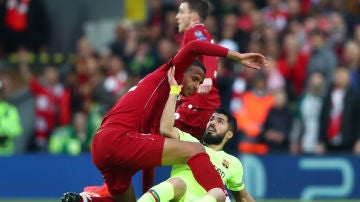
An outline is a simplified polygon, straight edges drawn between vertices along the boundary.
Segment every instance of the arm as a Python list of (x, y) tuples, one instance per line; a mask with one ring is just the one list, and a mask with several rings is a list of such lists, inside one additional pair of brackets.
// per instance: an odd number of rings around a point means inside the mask
[(193, 41), (188, 43), (184, 48), (179, 51), (177, 55), (173, 58), (171, 66), (173, 65), (177, 68), (175, 76), (179, 79), (182, 74), (194, 60), (197, 57), (201, 55), (214, 56), (225, 57), (236, 61), (248, 68), (260, 69), (264, 66), (268, 66), (265, 58), (263, 55), (256, 53), (248, 53), (242, 54), (238, 52), (230, 50), (221, 46), (204, 41), (198, 41)]
[(243, 190), (237, 191), (231, 191), (233, 196), (234, 196), (236, 202), (255, 202), (254, 198), (247, 192), (245, 188)]
[[(160, 133), (165, 136), (171, 138), (179, 139), (179, 136), (178, 131), (174, 126), (174, 121), (175, 117), (174, 117), (176, 105), (177, 98), (180, 92), (173, 92), (173, 90), (171, 90), (164, 108), (160, 121)], [(175, 88), (179, 87), (181, 91), (181, 86), (178, 86), (176, 81), (174, 77), (175, 70), (174, 66), (169, 69), (168, 74), (168, 78), (169, 84), (171, 88)], [(176, 86), (178, 87), (173, 87)]]
[(209, 93), (212, 88), (214, 82), (216, 78), (217, 71), (218, 65), (218, 59), (217, 57), (205, 56), (203, 57), (204, 65), (207, 69), (206, 73), (206, 77), (203, 82), (199, 87), (198, 89), (198, 93), (202, 94), (206, 94)]

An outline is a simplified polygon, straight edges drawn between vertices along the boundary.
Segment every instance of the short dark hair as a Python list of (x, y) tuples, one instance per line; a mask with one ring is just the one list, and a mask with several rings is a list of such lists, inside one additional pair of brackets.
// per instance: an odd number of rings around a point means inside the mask
[(197, 66), (201, 68), (204, 72), (206, 75), (206, 69), (204, 65), (200, 60), (196, 59), (191, 63), (192, 64), (188, 67), (195, 66)]
[(216, 108), (218, 109), (215, 109), (214, 113), (222, 114), (226, 116), (228, 120), (228, 122), (227, 120), (229, 127), (228, 125), (228, 130), (232, 131), (234, 135), (236, 134), (237, 130), (237, 123), (236, 119), (230, 112), (225, 110), (226, 109), (220, 108)]
[(206, 0), (182, 0), (181, 3), (188, 3), (189, 8), (190, 10), (198, 13), (200, 17), (200, 21), (204, 22), (209, 14), (210, 10), (210, 5), (208, 1)]

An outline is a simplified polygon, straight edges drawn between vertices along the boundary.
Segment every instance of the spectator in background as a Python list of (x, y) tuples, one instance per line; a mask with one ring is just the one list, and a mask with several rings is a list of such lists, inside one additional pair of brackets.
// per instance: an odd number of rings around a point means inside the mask
[(320, 72), (314, 72), (309, 75), (304, 93), (297, 99), (295, 110), (295, 117), (292, 126), (290, 137), (290, 152), (293, 154), (297, 154), (301, 153), (306, 154), (315, 154), (318, 141), (320, 124), (319, 120), (323, 101), (326, 91), (326, 85), (324, 77)]
[(309, 59), (308, 55), (300, 51), (300, 47), (296, 35), (292, 34), (288, 34), (284, 36), (283, 44), (283, 48), (281, 56), (277, 61), (278, 68), (281, 73), (285, 79), (286, 83), (286, 91), (290, 98), (290, 102), (296, 100), (303, 92), (306, 75), (306, 70), (308, 63)]
[(114, 97), (114, 99), (116, 99), (120, 97), (126, 92), (129, 87), (128, 86), (128, 73), (126, 69), (125, 63), (121, 57), (116, 55), (112, 55), (114, 56), (111, 56), (106, 70), (107, 70), (107, 75), (104, 82), (104, 86), (107, 91), (111, 93)]
[(60, 82), (58, 69), (54, 66), (46, 66), (43, 71), (40, 77), (36, 78), (32, 73), (26, 61), (27, 55), (27, 50), (23, 49), (19, 51), (20, 62), (19, 64), (22, 77), (26, 80), (31, 91), (35, 99), (35, 109), (36, 113), (35, 122), (35, 133), (34, 144), (36, 150), (43, 151), (47, 149), (47, 142), (50, 134), (56, 126), (67, 125), (70, 121), (71, 114), (70, 109), (70, 96), (69, 92)]
[(330, 89), (323, 102), (323, 105), (321, 110), (320, 129), (319, 141), (317, 150), (317, 154), (345, 152), (346, 153), (354, 152), (355, 153), (360, 154), (360, 133), (359, 129), (360, 121), (360, 108), (358, 95), (350, 86), (350, 81), (349, 70), (343, 67), (339, 67), (334, 71), (333, 82)]
[(15, 152), (15, 146), (12, 139), (22, 134), (22, 128), (20, 119), (17, 107), (7, 101), (6, 102), (6, 97), (10, 81), (10, 76), (5, 73), (1, 72), (0, 75), (0, 156), (11, 155)]
[(172, 57), (173, 56), (174, 56), (176, 52), (176, 48), (177, 48), (173, 41), (172, 41), (168, 38), (163, 38), (159, 40), (157, 46), (157, 53), (158, 63), (162, 64)]
[(330, 27), (329, 26), (328, 42), (339, 59), (339, 61), (343, 60), (342, 56), (343, 52), (344, 45), (347, 35), (347, 28), (343, 15), (339, 12), (331, 12), (329, 16), (328, 16)]
[(359, 23), (355, 25), (354, 28), (353, 34), (353, 38), (356, 43), (360, 44), (360, 23)]
[(129, 61), (129, 73), (135, 76), (137, 76), (141, 78), (145, 76), (154, 70), (157, 64), (156, 58), (155, 56), (155, 52), (152, 48), (150, 43), (149, 42), (144, 40), (144, 41), (139, 42), (139, 43), (135, 52), (133, 56)]
[(315, 71), (320, 72), (325, 76), (325, 78), (327, 86), (330, 86), (334, 70), (337, 65), (338, 61), (336, 54), (333, 51), (331, 47), (326, 44), (326, 37), (324, 32), (319, 29), (316, 29), (310, 32), (310, 39), (312, 47), (312, 52), (311, 50), (309, 62), (307, 68), (307, 75)]
[(112, 54), (117, 55), (125, 59), (123, 60), (127, 62), (129, 61), (129, 60), (135, 52), (137, 47), (138, 39), (138, 34), (134, 26), (129, 21), (125, 20), (123, 20), (116, 25), (115, 30), (115, 39), (109, 45), (109, 49), (111, 50)]
[(267, 79), (266, 74), (262, 71), (258, 71), (252, 79), (252, 85), (249, 90), (244, 93), (242, 97), (242, 105), (239, 111), (235, 112), (234, 116), (237, 120), (237, 122), (240, 134), (240, 141), (238, 145), (238, 152), (242, 153), (265, 154), (268, 152), (268, 148), (266, 144), (262, 143), (260, 136), (263, 127), (267, 116), (269, 111), (274, 105), (275, 100), (273, 95), (268, 93), (267, 86)]
[(268, 25), (274, 28), (277, 32), (281, 33), (285, 28), (287, 25), (287, 20), (288, 16), (287, 9), (286, 5), (280, 0), (267, 0), (267, 5), (266, 7), (262, 9), (262, 14), (263, 12), (264, 19), (267, 24)]
[(239, 46), (237, 42), (235, 36), (236, 38), (237, 25), (236, 27), (237, 19), (237, 15), (232, 13), (228, 13), (230, 14), (226, 14), (223, 19), (221, 37), (218, 43), (220, 45), (228, 48), (235, 51), (239, 51)]
[(277, 65), (276, 60), (275, 62), (274, 58), (268, 57), (268, 68), (265, 69), (265, 70), (267, 77), (267, 88), (270, 93), (276, 92), (276, 91), (285, 89), (285, 80), (283, 76), (280, 72)]
[(265, 123), (262, 128), (261, 136), (269, 148), (269, 152), (274, 153), (284, 153), (288, 152), (289, 146), (289, 136), (292, 122), (293, 118), (293, 114), (288, 105), (286, 90), (280, 89), (274, 92), (274, 98), (275, 102), (273, 107), (269, 111), (266, 117)]
[(5, 0), (0, 2), (0, 58), (4, 57), (7, 54), (16, 52), (20, 48), (25, 47), (32, 52), (38, 52), (43, 49), (47, 49), (50, 41), (50, 25), (43, 0), (23, 1), (25, 0)]
[(350, 74), (350, 86), (356, 90), (358, 92), (360, 92), (360, 43), (356, 43), (356, 42), (352, 40), (348, 40), (344, 46), (343, 59), (344, 59), (343, 64), (346, 68), (349, 68)]
[(112, 106), (116, 101), (115, 96), (110, 92), (106, 90), (105, 81), (105, 74), (100, 67), (98, 58), (95, 56), (89, 57), (86, 61), (86, 70), (87, 76), (89, 80), (83, 87), (83, 92), (86, 99), (85, 106), (86, 113), (90, 113), (97, 105), (106, 113)]
[(89, 133), (87, 125), (87, 118), (85, 113), (81, 111), (75, 112), (72, 118), (72, 124), (70, 125), (62, 126), (55, 128), (51, 134), (49, 141), (48, 149), (51, 154), (68, 154), (76, 156), (84, 152), (89, 152), (91, 143), (92, 135), (94, 135)]

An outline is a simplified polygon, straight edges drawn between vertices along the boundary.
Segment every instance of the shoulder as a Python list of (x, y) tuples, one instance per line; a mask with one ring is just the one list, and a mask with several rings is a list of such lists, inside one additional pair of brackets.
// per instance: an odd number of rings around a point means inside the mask
[(208, 31), (206, 30), (204, 25), (202, 24), (195, 24), (184, 33), (184, 37), (186, 38), (190, 38), (194, 40), (197, 40), (210, 41), (212, 38)]
[(191, 135), (190, 134), (180, 130), (181, 129), (176, 128), (178, 129), (179, 137), (180, 140), (190, 142), (199, 142), (196, 138)]

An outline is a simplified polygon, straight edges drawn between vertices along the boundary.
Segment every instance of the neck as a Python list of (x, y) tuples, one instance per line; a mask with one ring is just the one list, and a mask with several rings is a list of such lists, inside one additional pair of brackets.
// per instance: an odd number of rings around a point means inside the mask
[(223, 145), (221, 144), (219, 145), (207, 145), (208, 147), (216, 151), (222, 151), (223, 149)]
[(204, 24), (198, 21), (193, 21), (195, 22), (191, 22), (188, 29), (189, 29), (197, 25), (204, 25)]

